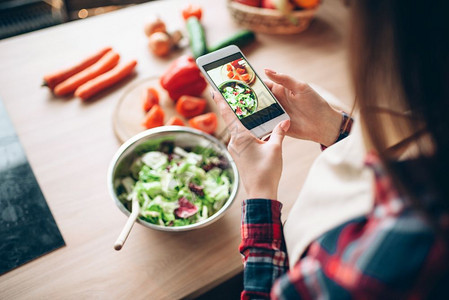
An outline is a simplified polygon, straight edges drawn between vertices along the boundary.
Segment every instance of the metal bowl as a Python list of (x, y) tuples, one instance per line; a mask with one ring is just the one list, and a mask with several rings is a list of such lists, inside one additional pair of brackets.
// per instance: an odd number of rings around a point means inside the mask
[(149, 140), (168, 140), (173, 141), (176, 146), (183, 147), (187, 147), (200, 146), (210, 148), (225, 157), (228, 162), (231, 173), (232, 186), (229, 198), (226, 201), (221, 209), (211, 216), (206, 219), (196, 223), (184, 226), (168, 227), (153, 224), (139, 218), (137, 220), (138, 223), (146, 227), (158, 230), (175, 232), (184, 231), (200, 228), (209, 225), (221, 217), (234, 201), (238, 190), (239, 180), (238, 170), (231, 156), (227, 150), (225, 145), (212, 136), (195, 129), (181, 126), (163, 126), (144, 131), (127, 140), (118, 150), (114, 156), (109, 166), (107, 177), (108, 187), (110, 194), (118, 208), (126, 215), (129, 216), (130, 212), (118, 198), (117, 192), (118, 182), (118, 178), (129, 174), (129, 168), (136, 157), (135, 148)]

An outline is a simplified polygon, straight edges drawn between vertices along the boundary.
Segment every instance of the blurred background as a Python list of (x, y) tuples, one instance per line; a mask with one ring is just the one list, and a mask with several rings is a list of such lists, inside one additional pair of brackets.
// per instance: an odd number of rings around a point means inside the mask
[(101, 14), (132, 5), (151, 1), (153, 0), (0, 0), (0, 39), (3, 39), (36, 30), (67, 22)]

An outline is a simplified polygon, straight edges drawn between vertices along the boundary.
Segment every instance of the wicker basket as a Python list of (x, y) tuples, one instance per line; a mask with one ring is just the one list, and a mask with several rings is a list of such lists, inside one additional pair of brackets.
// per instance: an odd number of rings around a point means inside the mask
[(307, 29), (317, 10), (317, 8), (293, 11), (288, 17), (277, 10), (254, 7), (235, 2), (231, 0), (227, 0), (228, 8), (236, 23), (243, 27), (259, 33), (278, 34), (294, 34), (299, 33)]

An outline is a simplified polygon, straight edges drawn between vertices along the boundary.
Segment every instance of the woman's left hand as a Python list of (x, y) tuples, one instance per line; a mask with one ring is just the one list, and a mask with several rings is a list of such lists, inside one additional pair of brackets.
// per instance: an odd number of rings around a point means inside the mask
[(219, 93), (214, 91), (214, 99), (218, 106), (231, 136), (228, 149), (238, 168), (248, 198), (260, 198), (277, 199), (277, 192), (282, 170), (282, 143), (290, 125), (290, 120), (283, 121), (275, 127), (268, 141), (262, 141), (258, 139), (240, 122), (224, 99)]

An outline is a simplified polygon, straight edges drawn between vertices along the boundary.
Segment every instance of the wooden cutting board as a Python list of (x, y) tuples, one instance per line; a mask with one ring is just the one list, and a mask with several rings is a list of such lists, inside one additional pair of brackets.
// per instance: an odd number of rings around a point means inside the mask
[[(146, 129), (141, 125), (145, 117), (145, 112), (142, 107), (142, 94), (148, 87), (153, 87), (159, 92), (159, 104), (165, 113), (164, 123), (166, 122), (174, 115), (179, 117), (188, 125), (188, 120), (176, 112), (175, 103), (169, 96), (167, 92), (159, 85), (159, 77), (155, 76), (137, 82), (126, 90), (118, 102), (113, 114), (113, 128), (117, 137), (122, 143), (130, 138)], [(229, 140), (229, 135), (226, 129), (226, 126), (215, 103), (210, 94), (211, 87), (209, 85), (204, 91), (201, 97), (207, 100), (207, 105), (204, 113), (213, 112), (217, 113), (218, 125), (216, 130), (213, 135), (217, 138), (225, 143)]]

